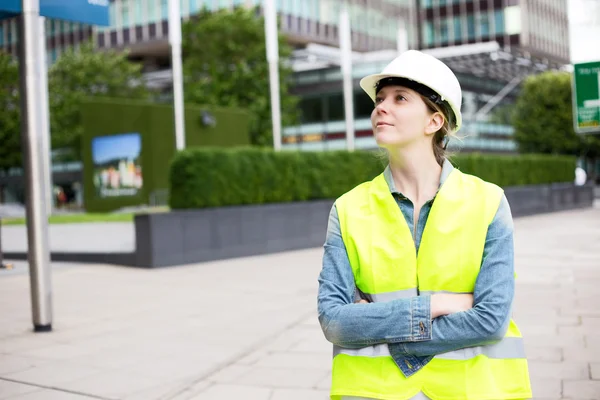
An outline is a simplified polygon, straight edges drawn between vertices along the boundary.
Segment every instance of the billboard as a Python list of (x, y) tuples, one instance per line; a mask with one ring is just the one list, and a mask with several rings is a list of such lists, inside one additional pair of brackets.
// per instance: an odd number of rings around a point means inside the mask
[(143, 186), (143, 181), (141, 157), (141, 133), (125, 133), (114, 135), (94, 137), (91, 142), (93, 166), (93, 182), (96, 195), (101, 198), (131, 196), (137, 195)]

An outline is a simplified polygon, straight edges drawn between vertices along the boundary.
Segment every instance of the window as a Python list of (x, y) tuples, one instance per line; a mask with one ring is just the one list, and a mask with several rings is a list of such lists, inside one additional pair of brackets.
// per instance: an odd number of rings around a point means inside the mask
[(490, 35), (490, 29), (489, 16), (487, 12), (482, 12), (478, 17), (478, 25), (480, 28), (480, 32), (482, 37), (486, 37)]
[(432, 22), (428, 21), (424, 26), (423, 24), (423, 39), (425, 46), (429, 46), (433, 44), (433, 26)]
[(468, 39), (470, 40), (475, 38), (475, 19), (473, 14), (471, 14), (467, 16), (467, 25)]
[(504, 22), (503, 11), (501, 10), (496, 10), (494, 11), (495, 29), (495, 33), (498, 34), (502, 34), (504, 31)]
[(121, 16), (122, 16), (121, 25), (123, 27), (129, 27), (130, 23), (129, 14), (129, 2), (125, 1), (123, 3), (122, 1)]
[(135, 25), (139, 25), (143, 24), (143, 16), (141, 0), (135, 0), (134, 6), (135, 8), (135, 18), (134, 23)]
[(158, 19), (158, 10), (155, 3), (156, 2), (144, 0), (146, 1), (148, 16), (148, 23), (153, 23), (157, 21)]
[(448, 41), (448, 19), (443, 19), (440, 21), (439, 28), (439, 36), (438, 34), (439, 39), (442, 44), (446, 44)]
[(354, 110), (355, 118), (369, 118), (374, 108), (374, 104), (370, 97), (366, 95), (363, 91), (354, 93)]
[(161, 19), (168, 19), (169, 12), (168, 1), (169, 0), (161, 0)]
[(342, 93), (331, 94), (327, 95), (327, 108), (328, 110), (327, 121), (337, 121), (344, 120), (345, 116), (344, 109), (344, 101)]
[(461, 17), (459, 16), (455, 16), (457, 17), (453, 17), (454, 35), (454, 42), (458, 42), (462, 41), (462, 30)]
[(323, 104), (322, 97), (310, 97), (301, 99), (300, 104), (302, 118), (302, 123), (309, 123), (322, 122), (324, 121), (323, 108)]
[[(111, 27), (117, 26), (116, 25), (115, 10), (116, 4), (115, 2), (110, 2), (109, 5), (109, 23)], [(57, 21), (57, 25), (58, 24), (61, 22)]]

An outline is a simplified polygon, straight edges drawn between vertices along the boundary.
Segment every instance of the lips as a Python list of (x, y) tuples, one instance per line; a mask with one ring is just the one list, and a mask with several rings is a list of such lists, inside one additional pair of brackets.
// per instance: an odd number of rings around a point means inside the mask
[(383, 126), (391, 126), (393, 125), (386, 122), (380, 121), (381, 122), (377, 122), (376, 126), (378, 127)]

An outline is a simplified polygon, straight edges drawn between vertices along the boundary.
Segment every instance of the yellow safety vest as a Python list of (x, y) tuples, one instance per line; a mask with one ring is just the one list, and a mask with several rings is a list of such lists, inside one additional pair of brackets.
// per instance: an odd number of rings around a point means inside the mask
[[(394, 299), (438, 292), (472, 293), (480, 269), (487, 230), (497, 211), (503, 192), (499, 187), (454, 169), (437, 194), (428, 218), (418, 254), (415, 248), (413, 236), (382, 174), (370, 182), (362, 184), (339, 198), (336, 202), (341, 231), (357, 287), (375, 301), (389, 301)], [(505, 338), (496, 344), (462, 349), (438, 355), (419, 371), (407, 379), (392, 359), (386, 343), (356, 350), (334, 347), (331, 395), (332, 399), (349, 396), (396, 400), (406, 400), (423, 393), (433, 400), (486, 400), (523, 399), (532, 397), (527, 362), (524, 353), (522, 335), (512, 319)]]

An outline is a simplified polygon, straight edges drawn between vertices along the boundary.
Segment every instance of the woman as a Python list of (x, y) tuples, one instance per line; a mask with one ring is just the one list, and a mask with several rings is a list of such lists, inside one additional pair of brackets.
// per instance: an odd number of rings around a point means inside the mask
[(341, 196), (331, 210), (319, 286), (318, 306), (320, 323), (325, 336), (334, 346), (331, 399), (411, 399), (478, 400), (523, 399), (532, 397), (521, 333), (510, 317), (514, 291), (513, 224), (509, 206), (501, 188), (454, 169), (444, 154), (447, 141), (461, 126), (461, 89), (457, 78), (445, 64), (431, 56), (412, 50), (400, 55), (379, 74), (363, 78), (360, 85), (376, 104), (371, 116), (376, 143), (388, 153), (389, 165), (381, 175)]

